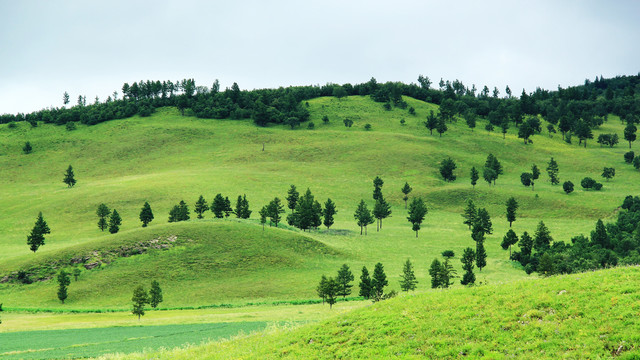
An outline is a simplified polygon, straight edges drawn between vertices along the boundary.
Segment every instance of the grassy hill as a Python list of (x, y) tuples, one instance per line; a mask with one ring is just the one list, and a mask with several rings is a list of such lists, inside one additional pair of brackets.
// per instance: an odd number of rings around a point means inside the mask
[(234, 340), (218, 342), (190, 348), (124, 356), (106, 356), (107, 359), (139, 359), (148, 358), (187, 359), (243, 359), (304, 358), (308, 359), (343, 358), (384, 359), (391, 358), (464, 358), (573, 359), (600, 358), (639, 359), (640, 353), (639, 317), (640, 291), (637, 285), (640, 280), (640, 267), (636, 266), (565, 276), (464, 289), (443, 290), (419, 295), (408, 294), (314, 324), (293, 329), (277, 328), (251, 336), (242, 336)]
[[(376, 262), (383, 262), (395, 289), (402, 264), (407, 257), (413, 260), (422, 286), (427, 284), (427, 269), (432, 259), (448, 248), (460, 254), (463, 248), (474, 245), (460, 216), (467, 198), (490, 211), (496, 231), (487, 239), (488, 263), (478, 280), (491, 283), (513, 280), (527, 276), (507, 258), (499, 243), (508, 226), (504, 216), (504, 202), (512, 195), (520, 202), (519, 218), (513, 225), (516, 232), (533, 232), (538, 221), (544, 220), (556, 240), (568, 241), (572, 235), (590, 232), (596, 219), (611, 217), (626, 194), (637, 194), (637, 171), (622, 162), (625, 145), (603, 149), (591, 141), (587, 149), (564, 143), (559, 136), (535, 135), (533, 145), (524, 145), (511, 128), (507, 136), (476, 129), (473, 133), (460, 121), (449, 125), (450, 130), (441, 137), (429, 135), (422, 123), (428, 111), (437, 106), (405, 97), (418, 115), (397, 108), (387, 111), (367, 97), (351, 97), (343, 99), (320, 98), (309, 101), (309, 110), (316, 129), (306, 130), (306, 124), (292, 131), (282, 125), (259, 129), (248, 121), (206, 120), (180, 116), (175, 109), (165, 108), (148, 118), (135, 117), (67, 131), (62, 127), (47, 124), (32, 129), (25, 122), (14, 128), (0, 125), (0, 156), (2, 199), (0, 214), (1, 251), (0, 274), (26, 267), (34, 259), (45, 259), (77, 246), (87, 249), (128, 236), (149, 239), (165, 229), (169, 209), (183, 198), (192, 207), (200, 193), (210, 201), (218, 191), (234, 201), (238, 194), (247, 194), (255, 221), (258, 209), (276, 195), (283, 199), (290, 184), (296, 184), (301, 191), (309, 187), (322, 203), (329, 196), (337, 205), (338, 213), (331, 231), (310, 232), (311, 238), (336, 251), (357, 272), (364, 264), (371, 269)], [(227, 285), (239, 294), (216, 290), (212, 296), (199, 296), (203, 288), (194, 282), (185, 288), (195, 296), (184, 296), (190, 304), (246, 298), (313, 297), (318, 274), (335, 272), (339, 262), (335, 258), (295, 272), (302, 286), (278, 286), (259, 291), (249, 290), (266, 275), (257, 267)], [(520, 185), (519, 175), (535, 163), (543, 170), (552, 155), (560, 165), (560, 179), (577, 183), (585, 176), (598, 178), (604, 166), (615, 166), (618, 175), (599, 192), (577, 191), (567, 197), (558, 186), (550, 186), (544, 173), (533, 191)], [(379, 234), (370, 226), (368, 236), (360, 236), (352, 214), (360, 199), (367, 199), (371, 208), (372, 178), (380, 175), (385, 182), (382, 192), (392, 205), (393, 213)], [(18, 307), (13, 298), (24, 304), (55, 306), (55, 293), (43, 301), (45, 292), (54, 290), (54, 285), (45, 283), (27, 286), (0, 284), (0, 296), (8, 307)], [(425, 197), (429, 211), (417, 240), (408, 223), (400, 189), (407, 180), (415, 190), (410, 195)], [(481, 182), (473, 190), (467, 177), (471, 166), (482, 167), (488, 153), (496, 154), (506, 171), (493, 187)], [(103, 234), (97, 227), (96, 207), (104, 202), (123, 216), (122, 235)], [(40, 210), (53, 231), (36, 255), (30, 252), (25, 239)], [(450, 184), (442, 180), (438, 172), (438, 163), (447, 156), (456, 160), (458, 180)], [(85, 298), (75, 305), (90, 308), (94, 303), (112, 306), (129, 298), (116, 287), (106, 299)], [(153, 273), (146, 267), (135, 267), (136, 257), (115, 263), (113, 269), (100, 272), (117, 274), (127, 263), (141, 280)], [(144, 201), (149, 201), (157, 217), (148, 229), (141, 229), (138, 214)], [(61, 181), (67, 165), (73, 164), (78, 184), (69, 190)], [(622, 125), (613, 115), (598, 132), (622, 132)], [(222, 224), (208, 212), (205, 220), (191, 220), (187, 224)], [(83, 281), (110, 282), (109, 277), (83, 274)], [(22, 154), (21, 147), (28, 139), (35, 149), (30, 155)], [(341, 124), (344, 117), (355, 121), (350, 129)], [(170, 250), (185, 261), (191, 253)], [(182, 288), (167, 275), (168, 287)], [(253, 230), (246, 224), (241, 231), (259, 231), (257, 223)], [(362, 128), (367, 122), (373, 126), (370, 132)], [(329, 125), (322, 122), (324, 114), (330, 118)], [(274, 260), (265, 253), (267, 263)]]

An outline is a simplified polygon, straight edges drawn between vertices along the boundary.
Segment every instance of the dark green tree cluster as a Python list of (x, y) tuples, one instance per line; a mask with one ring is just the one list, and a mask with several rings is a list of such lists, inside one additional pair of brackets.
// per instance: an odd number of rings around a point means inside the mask
[(365, 265), (364, 268), (363, 266), (360, 278), (359, 289), (359, 295), (367, 299), (372, 299), (374, 302), (386, 299), (394, 296), (395, 294), (393, 291), (387, 294), (384, 293), (384, 288), (388, 285), (388, 281), (382, 263), (377, 263), (374, 268), (374, 272), (371, 277)]
[(619, 143), (619, 139), (618, 134), (613, 133), (615, 134), (601, 134), (598, 136), (597, 143), (603, 146), (603, 145), (608, 146), (612, 148), (613, 147)]
[(590, 190), (592, 189), (598, 191), (602, 189), (603, 185), (600, 183), (589, 177), (586, 177), (581, 180), (581, 186), (586, 190)]
[(215, 197), (209, 209), (214, 213), (215, 218), (220, 218), (229, 217), (233, 210), (231, 206), (231, 203), (228, 197), (223, 197), (222, 193), (218, 193)]
[(70, 284), (70, 278), (68, 273), (63, 270), (61, 270), (58, 275), (57, 278), (58, 284), (58, 288), (57, 295), (62, 304), (64, 304), (64, 301), (67, 299), (68, 295), (68, 287)]
[[(467, 205), (462, 216), (463, 216), (465, 225), (468, 225), (471, 230), (471, 236), (476, 244), (475, 256), (476, 256), (475, 262), (477, 267), (481, 270), (486, 266), (486, 260), (487, 256), (484, 244), (486, 234), (492, 234), (493, 230), (492, 223), (488, 211), (484, 208), (476, 208), (474, 202), (468, 199)], [(515, 218), (515, 209), (513, 215)]]
[(407, 219), (412, 225), (412, 230), (416, 232), (416, 238), (418, 237), (418, 233), (421, 228), (421, 225), (428, 211), (428, 210), (422, 198), (414, 198), (409, 207), (408, 215)]
[[(287, 216), (287, 221), (289, 225), (294, 226), (304, 231), (317, 228), (322, 225), (323, 210), (321, 205), (314, 197), (308, 188), (303, 196), (300, 197), (295, 204), (295, 207), (292, 213)], [(291, 203), (288, 198), (289, 205)]]
[(63, 182), (70, 188), (74, 186), (77, 182), (74, 175), (73, 169), (71, 165), (69, 165), (64, 175)]
[(415, 290), (418, 282), (416, 278), (413, 266), (409, 258), (403, 265), (403, 270), (400, 276), (400, 286), (401, 290), (406, 292), (411, 290), (411, 291)]
[(154, 217), (152, 210), (149, 203), (145, 201), (139, 215), (139, 218), (142, 223), (142, 227), (147, 227), (150, 222), (153, 221)]
[(447, 288), (453, 285), (453, 280), (456, 276), (457, 272), (450, 263), (450, 259), (446, 258), (444, 262), (440, 262), (436, 257), (431, 264), (429, 270), (429, 274), (431, 277), (431, 288)]
[(373, 223), (375, 221), (373, 216), (371, 212), (368, 208), (364, 200), (362, 200), (358, 205), (354, 214), (354, 218), (358, 226), (360, 226), (362, 236), (363, 232), (363, 228), (366, 236), (366, 230), (368, 225)]
[(179, 204), (175, 205), (171, 210), (170, 209), (168, 222), (175, 222), (186, 221), (190, 219), (190, 212), (186, 203), (182, 199)]
[(342, 296), (344, 300), (345, 297), (351, 294), (353, 285), (351, 284), (354, 280), (354, 276), (347, 264), (343, 264), (341, 268), (339, 269), (336, 277), (327, 277), (323, 275), (316, 289), (318, 296), (322, 298), (323, 304), (326, 302), (331, 306), (337, 301), (337, 297)]
[(447, 158), (443, 160), (442, 161), (439, 168), (440, 173), (444, 180), (448, 182), (452, 182), (456, 180), (456, 176), (453, 173), (457, 166), (456, 165), (455, 161), (450, 158)]
[(473, 270), (475, 266), (476, 255), (472, 248), (468, 247), (464, 251), (461, 259), (462, 267), (465, 272), (462, 277), (461, 282), (462, 285), (474, 285), (476, 278)]
[(245, 219), (249, 219), (252, 212), (249, 207), (249, 203), (246, 197), (246, 193), (241, 196), (239, 194), (236, 203), (236, 209), (235, 207), (234, 214), (235, 212), (237, 218)]
[(43, 217), (42, 212), (39, 213), (33, 228), (30, 233), (27, 237), (27, 244), (31, 247), (29, 249), (35, 253), (39, 247), (45, 245), (45, 239), (44, 235), (50, 234), (50, 229)]
[(485, 163), (483, 171), (483, 178), (490, 184), (493, 182), (494, 187), (497, 179), (498, 179), (499, 175), (503, 174), (503, 168), (501, 164), (498, 160), (493, 154), (489, 154)]

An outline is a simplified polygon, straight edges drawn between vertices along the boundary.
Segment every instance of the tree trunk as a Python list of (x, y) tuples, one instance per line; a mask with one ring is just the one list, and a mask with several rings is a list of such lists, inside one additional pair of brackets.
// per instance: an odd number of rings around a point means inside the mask
[(361, 235), (363, 235), (363, 226), (361, 226)]
[(418, 238), (418, 231), (416, 231), (416, 238)]

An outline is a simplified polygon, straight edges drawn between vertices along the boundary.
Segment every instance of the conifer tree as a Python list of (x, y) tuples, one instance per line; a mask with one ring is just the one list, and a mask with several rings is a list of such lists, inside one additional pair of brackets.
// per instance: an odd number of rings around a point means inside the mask
[(247, 219), (250, 217), (251, 211), (250, 209), (249, 211), (249, 204), (247, 199), (246, 198), (246, 193), (242, 196), (239, 195), (237, 199), (235, 213), (237, 218)]
[(267, 208), (267, 212), (270, 219), (275, 225), (277, 227), (282, 218), (281, 214), (285, 212), (284, 207), (281, 203), (281, 200), (277, 197), (275, 197), (269, 204)]
[(470, 230), (472, 226), (475, 222), (477, 217), (477, 211), (473, 202), (470, 198), (467, 201), (467, 205), (462, 216), (464, 220), (463, 224), (468, 225), (468, 226)]
[(403, 194), (403, 199), (405, 203), (405, 209), (407, 209), (407, 205), (408, 195), (412, 190), (412, 189), (408, 183), (409, 182), (405, 182), (405, 184), (401, 190)]
[(195, 210), (198, 219), (202, 219), (203, 217), (203, 213), (209, 210), (209, 207), (203, 195), (200, 195), (195, 205)]
[(510, 228), (504, 237), (503, 240), (501, 244), (501, 247), (505, 250), (509, 249), (509, 258), (511, 258), (511, 246), (517, 243), (519, 239), (518, 238), (517, 234), (511, 229)]
[[(503, 169), (501, 164), (494, 155), (490, 153), (487, 158), (485, 165), (485, 180), (489, 181), (493, 181), (494, 186), (499, 175), (503, 174)], [(487, 172), (487, 168), (494, 172)], [(490, 179), (486, 179), (488, 174)]]
[(354, 217), (356, 221), (358, 226), (360, 226), (361, 230), (361, 236), (363, 233), (363, 228), (365, 231), (366, 236), (366, 227), (370, 224), (374, 222), (374, 218), (373, 218), (371, 213), (365, 204), (364, 200), (361, 200), (354, 214)]
[(153, 221), (154, 217), (152, 210), (148, 202), (146, 200), (139, 215), (139, 218), (142, 223), (142, 227), (147, 227), (150, 222)]
[(316, 288), (317, 295), (322, 299), (323, 306), (326, 300), (326, 293), (325, 293), (327, 286), (327, 281), (328, 281), (327, 277), (323, 274), (319, 283)]
[(388, 285), (388, 281), (385, 274), (383, 265), (381, 263), (377, 263), (375, 266), (373, 275), (371, 281), (371, 296), (375, 301), (379, 301), (382, 299), (384, 292), (384, 287)]
[(39, 213), (33, 228), (31, 231), (30, 235), (27, 236), (27, 243), (30, 247), (30, 250), (35, 253), (39, 247), (45, 244), (45, 239), (44, 235), (50, 234), (50, 229), (47, 224), (43, 217), (42, 212)]
[(286, 201), (287, 199), (288, 208), (293, 212), (296, 207), (299, 197), (300, 196), (298, 190), (297, 192), (296, 186), (292, 184), (289, 189), (287, 194)]
[(479, 174), (478, 170), (474, 167), (472, 167), (470, 173), (471, 184), (473, 188), (474, 190), (476, 185), (479, 178)]
[(473, 272), (475, 260), (475, 253), (471, 247), (467, 247), (463, 252), (461, 259), (463, 265), (462, 267), (465, 272), (463, 275), (461, 282), (462, 285), (471, 285), (475, 283), (475, 275)]
[(225, 205), (224, 209), (225, 217), (229, 217), (232, 212), (233, 212), (233, 208), (231, 207), (231, 203), (228, 196), (226, 197), (225, 198)]
[(64, 177), (63, 182), (69, 186), (67, 187), (73, 187), (76, 183), (76, 181), (74, 175), (73, 169), (71, 165), (69, 165), (68, 169), (67, 169)]
[(32, 151), (32, 146), (28, 140), (25, 144), (22, 149), (24, 154), (30, 154)]
[(403, 271), (401, 275), (400, 286), (403, 291), (407, 291), (411, 290), (412, 291), (416, 289), (417, 281), (413, 268), (413, 265), (408, 258), (403, 267)]
[(224, 213), (226, 206), (225, 200), (222, 194), (218, 193), (214, 198), (214, 199), (210, 208), (216, 218), (222, 218), (224, 217)]
[(591, 240), (592, 244), (596, 245), (600, 245), (603, 249), (607, 249), (612, 248), (609, 236), (605, 227), (601, 219), (600, 218), (596, 224), (595, 230), (591, 232)]
[(488, 212), (485, 208), (479, 208), (477, 212), (477, 216), (476, 219), (479, 226), (481, 230), (484, 234), (492, 234), (493, 229), (492, 226), (492, 220), (491, 222), (490, 216)]
[(78, 278), (81, 273), (81, 272), (80, 268), (76, 267), (73, 270), (73, 274), (75, 282), (76, 281), (78, 281)]
[(624, 136), (625, 140), (629, 142), (629, 147), (631, 150), (632, 142), (636, 141), (636, 136), (637, 128), (634, 124), (633, 122), (628, 122), (628, 123), (624, 130)]
[(447, 288), (453, 284), (453, 279), (457, 277), (456, 275), (457, 271), (454, 268), (450, 263), (448, 257), (441, 265), (439, 277), (440, 285), (443, 288)]
[(151, 287), (149, 293), (149, 303), (153, 309), (157, 307), (159, 303), (163, 302), (163, 297), (162, 290), (159, 285), (158, 281), (154, 280), (151, 283)]
[(559, 184), (560, 180), (558, 176), (559, 168), (557, 163), (552, 156), (551, 158), (546, 169), (551, 183), (552, 185), (556, 185)]
[(354, 276), (349, 268), (348, 264), (343, 264), (339, 270), (337, 275), (336, 280), (338, 287), (337, 294), (343, 296), (343, 298), (351, 294), (351, 288), (354, 286), (350, 283), (354, 281)]
[(122, 219), (116, 210), (117, 209), (113, 209), (109, 221), (109, 227), (108, 229), (111, 234), (115, 234), (119, 231), (119, 227), (121, 224)]
[(97, 210), (96, 213), (99, 218), (98, 225), (98, 226), (103, 232), (107, 227), (107, 223), (106, 218), (110, 213), (110, 209), (103, 203), (99, 205)]
[(421, 224), (423, 221), (428, 211), (426, 206), (421, 198), (414, 198), (412, 202), (409, 207), (408, 217), (407, 218), (410, 223), (412, 223), (412, 230), (416, 232), (416, 237), (418, 237), (418, 232), (421, 228)]
[(373, 215), (377, 220), (377, 232), (382, 228), (382, 220), (390, 216), (392, 212), (390, 205), (381, 194), (376, 201), (373, 211)]
[(263, 232), (264, 230), (264, 225), (268, 216), (268, 211), (267, 206), (263, 206), (259, 212), (260, 218), (260, 223), (262, 224)]
[(484, 241), (477, 241), (476, 244), (476, 265), (480, 271), (486, 266), (486, 260), (487, 256), (486, 251), (484, 247)]
[(328, 230), (334, 223), (334, 216), (337, 212), (335, 205), (329, 197), (325, 203), (323, 211), (323, 216), (324, 220), (323, 223), (327, 228)]
[(384, 182), (380, 177), (376, 176), (376, 177), (373, 181), (374, 189), (373, 193), (373, 197), (374, 201), (377, 200), (382, 197), (382, 194), (381, 189), (384, 183)]
[(534, 235), (534, 241), (533, 246), (537, 253), (541, 253), (549, 249), (550, 245), (553, 240), (550, 234), (549, 230), (542, 220), (540, 221)]
[(142, 286), (139, 286), (134, 289), (132, 300), (133, 305), (132, 309), (132, 313), (138, 316), (138, 319), (145, 314), (144, 306), (149, 303), (149, 297), (147, 293)]
[(531, 255), (533, 247), (533, 240), (529, 234), (525, 231), (522, 235), (518, 244), (521, 250), (520, 252), (522, 256), (523, 256), (527, 257)]
[(338, 294), (339, 285), (335, 278), (329, 277), (326, 282), (324, 289), (324, 293), (326, 300), (326, 302), (330, 305), (330, 309), (331, 309), (333, 304), (335, 304), (337, 300), (336, 297)]
[(70, 284), (70, 280), (68, 272), (67, 274), (64, 270), (61, 270), (57, 276), (57, 280), (59, 285), (57, 295), (62, 304), (64, 304), (65, 299), (67, 299), (68, 295), (67, 289)]
[(540, 175), (540, 171), (536, 164), (533, 164), (531, 170), (532, 178), (533, 180), (537, 180), (538, 179)]
[(442, 265), (440, 261), (436, 258), (432, 261), (429, 271), (429, 275), (431, 276), (431, 288), (437, 288), (441, 286), (441, 280), (440, 276), (442, 272), (441, 267), (442, 269)]
[(507, 200), (506, 205), (506, 217), (509, 222), (510, 227), (511, 227), (513, 222), (516, 221), (516, 212), (519, 206), (517, 202), (514, 197), (511, 197)]
[(367, 266), (363, 266), (361, 273), (359, 287), (359, 296), (361, 296), (367, 299), (371, 297), (372, 288), (371, 279), (368, 271), (366, 267)]

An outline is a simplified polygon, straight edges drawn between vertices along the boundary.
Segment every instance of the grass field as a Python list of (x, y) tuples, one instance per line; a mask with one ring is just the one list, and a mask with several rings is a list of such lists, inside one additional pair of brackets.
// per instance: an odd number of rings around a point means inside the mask
[[(340, 100), (325, 97), (308, 101), (314, 129), (273, 126), (259, 129), (249, 121), (199, 119), (180, 116), (176, 109), (163, 108), (150, 117), (112, 121), (67, 132), (64, 127), (41, 125), (34, 129), (24, 122), (12, 129), (0, 124), (0, 247), (0, 277), (22, 269), (30, 269), (95, 251), (108, 250), (156, 238), (176, 236), (179, 240), (172, 248), (119, 259), (83, 274), (69, 286), (69, 297), (63, 306), (57, 299), (55, 280), (25, 285), (0, 282), (0, 301), (4, 307), (2, 331), (19, 331), (9, 320), (16, 309), (79, 310), (129, 310), (132, 288), (157, 278), (164, 290), (164, 307), (173, 308), (229, 304), (239, 306), (253, 302), (315, 299), (315, 286), (321, 274), (332, 275), (346, 262), (357, 277), (363, 265), (371, 270), (376, 262), (383, 262), (392, 289), (397, 289), (403, 262), (409, 257), (415, 265), (419, 292), (428, 292), (428, 265), (447, 248), (456, 251), (455, 265), (460, 273), (459, 256), (464, 248), (475, 245), (460, 215), (468, 198), (488, 209), (494, 224), (494, 234), (487, 237), (488, 266), (477, 276), (480, 282), (492, 285), (528, 278), (499, 245), (508, 227), (503, 204), (513, 195), (521, 205), (513, 230), (533, 232), (540, 219), (548, 225), (555, 240), (568, 242), (573, 235), (590, 233), (598, 218), (612, 219), (626, 194), (637, 195), (640, 173), (622, 160), (627, 144), (603, 149), (591, 139), (587, 148), (566, 144), (558, 134), (551, 138), (545, 133), (533, 136), (534, 145), (524, 145), (512, 127), (506, 137), (482, 130), (483, 122), (473, 132), (461, 121), (450, 124), (444, 136), (430, 135), (422, 123), (433, 105), (405, 97), (408, 104), (416, 109), (416, 117), (401, 109), (386, 111), (367, 97), (350, 97)], [(258, 210), (276, 196), (284, 199), (290, 184), (295, 184), (302, 193), (308, 186), (321, 203), (329, 197), (337, 204), (336, 224), (330, 229), (304, 233), (292, 228), (262, 230), (257, 218)], [(246, 193), (253, 214), (250, 220), (216, 220), (210, 211), (202, 221), (194, 218), (186, 223), (167, 224), (169, 209), (183, 199), (192, 208), (200, 193), (209, 201), (219, 192), (232, 200)], [(384, 179), (383, 193), (394, 211), (379, 233), (370, 225), (367, 236), (361, 236), (352, 215), (361, 198), (372, 208), (372, 180), (376, 175)], [(411, 195), (425, 198), (429, 212), (417, 239), (408, 222), (400, 190), (406, 180), (414, 189)], [(497, 156), (505, 170), (494, 187), (481, 180), (474, 190), (469, 183), (470, 167), (481, 168), (489, 152)], [(118, 210), (124, 220), (120, 232), (114, 235), (99, 231), (95, 211), (100, 202)], [(25, 240), (40, 210), (52, 230), (45, 245), (31, 254)], [(544, 171), (551, 155), (559, 162), (561, 181), (570, 180), (576, 185), (575, 193), (565, 196), (560, 186), (551, 186)], [(438, 171), (439, 162), (447, 156), (457, 161), (456, 182), (443, 182)], [(534, 162), (543, 172), (533, 191), (520, 184), (520, 173), (528, 171)], [(145, 200), (152, 206), (156, 220), (143, 229), (137, 216)], [(601, 192), (583, 192), (578, 183), (586, 175), (605, 183)], [(622, 135), (623, 125), (614, 115), (594, 134), (614, 132)], [(68, 164), (73, 165), (78, 183), (70, 189), (61, 181)], [(616, 167), (616, 177), (608, 183), (600, 178), (603, 166)], [(25, 141), (30, 141), (35, 151), (27, 156), (20, 151)], [(352, 128), (344, 127), (343, 118), (355, 120)], [(330, 118), (329, 125), (322, 122), (324, 114)], [(372, 131), (363, 130), (366, 123), (372, 124)]]

